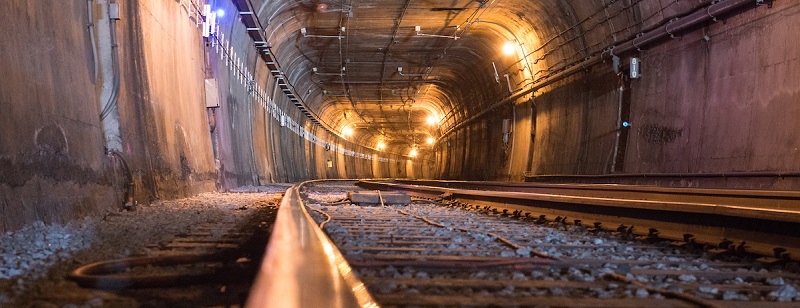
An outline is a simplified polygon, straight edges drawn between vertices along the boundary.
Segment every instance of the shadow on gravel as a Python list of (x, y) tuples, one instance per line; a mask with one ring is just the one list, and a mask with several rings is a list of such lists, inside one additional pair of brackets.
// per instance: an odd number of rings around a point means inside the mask
[[(10, 302), (7, 307), (76, 307), (203, 307), (243, 305), (265, 250), (277, 212), (277, 206), (263, 201), (236, 225), (227, 232), (252, 234), (242, 246), (225, 252), (225, 257), (218, 262), (204, 266), (207, 272), (211, 267), (215, 274), (210, 281), (191, 281), (177, 286), (152, 288), (132, 288), (112, 290), (104, 290), (80, 287), (74, 282), (65, 278), (71, 271), (87, 263), (107, 258), (93, 255), (103, 243), (94, 243), (91, 248), (81, 251), (65, 261), (61, 261), (52, 266), (46, 275), (33, 281), (18, 283), (27, 285), (26, 291), (16, 296), (14, 301)], [(160, 273), (163, 268), (151, 266), (133, 267), (132, 272)], [(0, 286), (4, 289), (12, 287), (19, 282), (6, 280)], [(203, 214), (193, 210), (187, 210), (186, 215)], [(131, 246), (130, 250), (139, 249)]]

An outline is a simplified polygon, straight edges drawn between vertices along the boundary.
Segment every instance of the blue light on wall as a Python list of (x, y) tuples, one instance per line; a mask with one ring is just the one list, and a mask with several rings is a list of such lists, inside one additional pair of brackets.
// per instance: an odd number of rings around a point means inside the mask
[(622, 123), (623, 128), (624, 127), (629, 127), (631, 124), (629, 122), (625, 121)]
[(218, 9), (216, 12), (217, 17), (221, 17), (225, 15), (225, 11), (222, 9)]

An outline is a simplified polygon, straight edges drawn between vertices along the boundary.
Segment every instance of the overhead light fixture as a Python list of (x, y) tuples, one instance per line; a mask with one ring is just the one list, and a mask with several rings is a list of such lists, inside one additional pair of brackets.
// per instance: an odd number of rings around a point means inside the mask
[(502, 50), (505, 55), (511, 55), (515, 53), (515, 47), (513, 42), (511, 41), (506, 41), (504, 45), (503, 46)]
[(349, 127), (345, 127), (344, 129), (343, 127), (342, 133), (345, 137), (349, 137), (349, 136), (353, 135), (353, 129)]
[[(304, 27), (300, 29), (300, 33), (304, 36), (302, 37), (315, 38), (334, 38), (343, 39), (345, 35), (316, 35), (308, 34), (308, 29)], [(340, 33), (344, 33), (346, 30), (345, 26), (340, 28)]]
[(432, 137), (428, 137), (426, 141), (427, 143), (427, 144), (431, 145), (435, 143), (436, 139)]
[(458, 34), (459, 26), (454, 26), (454, 32), (453, 36), (442, 35), (434, 34), (427, 34), (421, 33), (421, 26), (415, 26), (415, 31), (417, 36), (437, 37), (444, 38), (448, 38), (456, 40), (460, 38), (456, 35)]
[(225, 15), (225, 11), (222, 9), (218, 9), (216, 12), (216, 16), (219, 17), (223, 17)]
[[(400, 76), (409, 77), (425, 77), (429, 75), (427, 74), (404, 74), (403, 71), (403, 67), (397, 67), (397, 71)], [(429, 66), (428, 71), (430, 71), (430, 67)]]
[(428, 125), (436, 125), (439, 121), (438, 117), (434, 115), (431, 115), (427, 117), (426, 121)]
[(417, 156), (418, 154), (418, 152), (416, 148), (412, 148), (409, 153), (409, 156), (412, 157), (412, 158)]
[(377, 144), (376, 148), (378, 151), (382, 151), (386, 148), (386, 144), (382, 141), (379, 141)]
[[(318, 68), (316, 67), (312, 67), (312, 71), (314, 75), (315, 74), (322, 76), (344, 76), (344, 73), (329, 73), (319, 72)], [(341, 71), (344, 72), (345, 70), (344, 66), (343, 68), (342, 66)]]

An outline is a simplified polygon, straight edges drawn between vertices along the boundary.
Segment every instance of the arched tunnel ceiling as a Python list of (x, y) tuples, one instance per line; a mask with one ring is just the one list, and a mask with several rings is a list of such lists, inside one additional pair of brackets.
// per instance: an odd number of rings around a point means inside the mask
[[(448, 1), (420, 0), (391, 1), (385, 0), (350, 0), (280, 1), (250, 0), (265, 28), (264, 34), (286, 75), (308, 107), (335, 131), (348, 127), (355, 130), (354, 142), (373, 148), (380, 140), (397, 149), (409, 148), (415, 144), (423, 144), (428, 137), (438, 137), (441, 132), (507, 96), (513, 90), (519, 90), (551, 72), (637, 34), (668, 16), (708, 1), (648, 0), (455, 0)], [(514, 41), (515, 50), (511, 56), (501, 53), (503, 43)], [(435, 116), (440, 127), (425, 123), (429, 116)]]

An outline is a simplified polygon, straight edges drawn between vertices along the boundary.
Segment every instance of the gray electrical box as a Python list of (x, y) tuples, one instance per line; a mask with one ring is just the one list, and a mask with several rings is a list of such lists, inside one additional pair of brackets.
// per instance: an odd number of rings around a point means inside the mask
[(205, 79), (205, 86), (206, 108), (213, 108), (220, 107), (219, 98), (218, 88), (218, 84), (216, 79)]
[(119, 4), (117, 3), (111, 3), (110, 2), (108, 11), (109, 15), (109, 19), (114, 20), (120, 20)]
[(502, 130), (503, 134), (507, 134), (512, 132), (512, 126), (511, 119), (503, 119), (502, 126)]
[(632, 79), (639, 79), (641, 76), (640, 68), (641, 64), (641, 60), (638, 58), (631, 58), (630, 61), (630, 72), (629, 77)]

